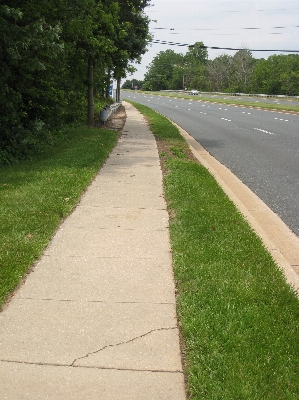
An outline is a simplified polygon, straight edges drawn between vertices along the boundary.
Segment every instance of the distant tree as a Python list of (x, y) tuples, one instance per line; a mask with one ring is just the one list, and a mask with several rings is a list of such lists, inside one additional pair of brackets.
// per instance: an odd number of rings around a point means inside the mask
[(208, 52), (206, 48), (202, 42), (197, 42), (193, 45), (188, 47), (188, 51), (184, 57), (184, 61), (186, 76), (186, 80), (185, 78), (186, 85), (189, 89), (194, 88), (201, 90), (205, 90), (207, 87), (207, 80), (206, 73), (207, 71), (206, 66), (208, 62)]
[(248, 91), (255, 63), (255, 59), (253, 57), (251, 52), (245, 48), (241, 50), (237, 51), (233, 57), (232, 62), (232, 73), (233, 91), (238, 92), (244, 92)]
[(223, 91), (229, 90), (231, 82), (232, 68), (232, 64), (233, 60), (232, 56), (225, 54), (222, 55), (217, 57), (213, 60), (209, 60), (207, 66), (208, 78), (211, 83), (211, 90), (218, 91), (218, 92)]
[(143, 89), (148, 90), (156, 90), (177, 89), (172, 85), (176, 84), (173, 81), (173, 73), (176, 67), (181, 64), (182, 60), (182, 55), (176, 53), (172, 50), (167, 50), (159, 53), (152, 61), (148, 67), (147, 66), (148, 71), (145, 75), (144, 80)]
[(138, 89), (142, 88), (143, 84), (143, 80), (131, 79), (133, 80), (127, 80), (123, 83), (122, 88), (123, 89), (133, 89), (137, 86)]
[(258, 61), (255, 66), (253, 73), (251, 86), (254, 92), (272, 94), (299, 95), (299, 55), (291, 54), (289, 55), (276, 55), (270, 56), (267, 60), (263, 59)]

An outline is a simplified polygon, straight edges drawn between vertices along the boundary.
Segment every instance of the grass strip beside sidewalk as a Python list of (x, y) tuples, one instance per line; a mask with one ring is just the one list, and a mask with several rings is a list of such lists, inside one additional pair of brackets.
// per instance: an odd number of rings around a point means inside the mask
[(283, 275), (259, 239), (243, 217), (206, 169), (191, 157), (187, 145), (175, 127), (164, 117), (143, 105), (131, 103), (147, 116), (151, 129), (156, 136), (164, 173), (164, 187), (170, 215), (170, 231), (174, 272), (178, 291), (177, 302), (178, 314), (184, 341), (185, 361), (188, 388), (191, 399), (244, 399), (252, 400), (299, 399), (299, 301), (292, 289), (286, 283)]
[(118, 135), (116, 131), (83, 127), (70, 129), (65, 133), (67, 137), (52, 148), (48, 148), (39, 158), (0, 169), (0, 211), (1, 215), (0, 232), (1, 236), (0, 247), (0, 307), (7, 296), (13, 291), (32, 264), (39, 258), (43, 250), (47, 246), (55, 231), (64, 218), (70, 213), (77, 203), (82, 193), (89, 184), (115, 145)]

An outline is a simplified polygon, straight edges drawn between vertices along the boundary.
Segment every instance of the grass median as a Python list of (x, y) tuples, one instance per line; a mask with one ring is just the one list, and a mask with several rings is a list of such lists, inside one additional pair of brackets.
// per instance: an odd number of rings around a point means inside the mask
[(93, 129), (85, 127), (76, 127), (64, 132), (64, 138), (51, 148), (47, 148), (39, 157), (26, 162), (21, 162), (13, 166), (0, 169), (0, 209), (1, 217), (0, 232), (1, 236), (0, 249), (0, 306), (6, 298), (17, 286), (30, 267), (39, 257), (55, 231), (64, 218), (70, 213), (77, 203), (80, 197), (99, 169), (116, 143), (118, 132), (104, 129)]
[(188, 392), (191, 399), (247, 400), (299, 399), (299, 340), (299, 301), (294, 292), (287, 284), (282, 273), (249, 225), (207, 170), (190, 156), (188, 147), (176, 128), (164, 117), (145, 106), (131, 102), (136, 107), (147, 117), (151, 128), (156, 137), (164, 172), (164, 188), (170, 216), (170, 231), (174, 271), (177, 288), (177, 309), (183, 338)]

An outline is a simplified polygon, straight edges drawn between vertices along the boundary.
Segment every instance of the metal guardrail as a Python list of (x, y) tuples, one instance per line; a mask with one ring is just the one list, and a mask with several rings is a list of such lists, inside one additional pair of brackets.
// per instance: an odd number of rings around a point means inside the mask
[(109, 114), (110, 115), (115, 112), (122, 103), (121, 100), (120, 102), (116, 102), (110, 105), (108, 110)]
[(120, 102), (116, 102), (110, 105), (105, 106), (104, 108), (100, 110), (99, 115), (99, 121), (101, 125), (104, 125), (106, 121), (107, 121), (111, 114), (115, 112), (122, 103), (121, 100)]

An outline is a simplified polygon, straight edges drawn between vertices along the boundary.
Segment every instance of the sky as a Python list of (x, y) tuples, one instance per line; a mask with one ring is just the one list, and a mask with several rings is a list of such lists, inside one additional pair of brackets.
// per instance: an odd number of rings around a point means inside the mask
[[(203, 42), (205, 46), (227, 48), (246, 48), (254, 50), (299, 50), (299, 0), (292, 0), (274, 1), (270, 0), (258, 1), (240, 0), (236, 1), (218, 0), (151, 0), (152, 6), (146, 8), (145, 12), (151, 20), (150, 31), (154, 40), (167, 42), (167, 44), (161, 44), (153, 43), (148, 46), (148, 51), (142, 58), (141, 64), (133, 64), (138, 70), (132, 75), (128, 75), (126, 79), (134, 79), (143, 80), (149, 64), (158, 53), (170, 49), (177, 53), (185, 54), (188, 50), (188, 46), (170, 45), (169, 42), (191, 45), (197, 42)], [(209, 60), (223, 54), (234, 55), (236, 51), (221, 49), (208, 49)], [(274, 54), (289, 54), (280, 51), (270, 52), (262, 52), (252, 51), (253, 58), (266, 58)]]

